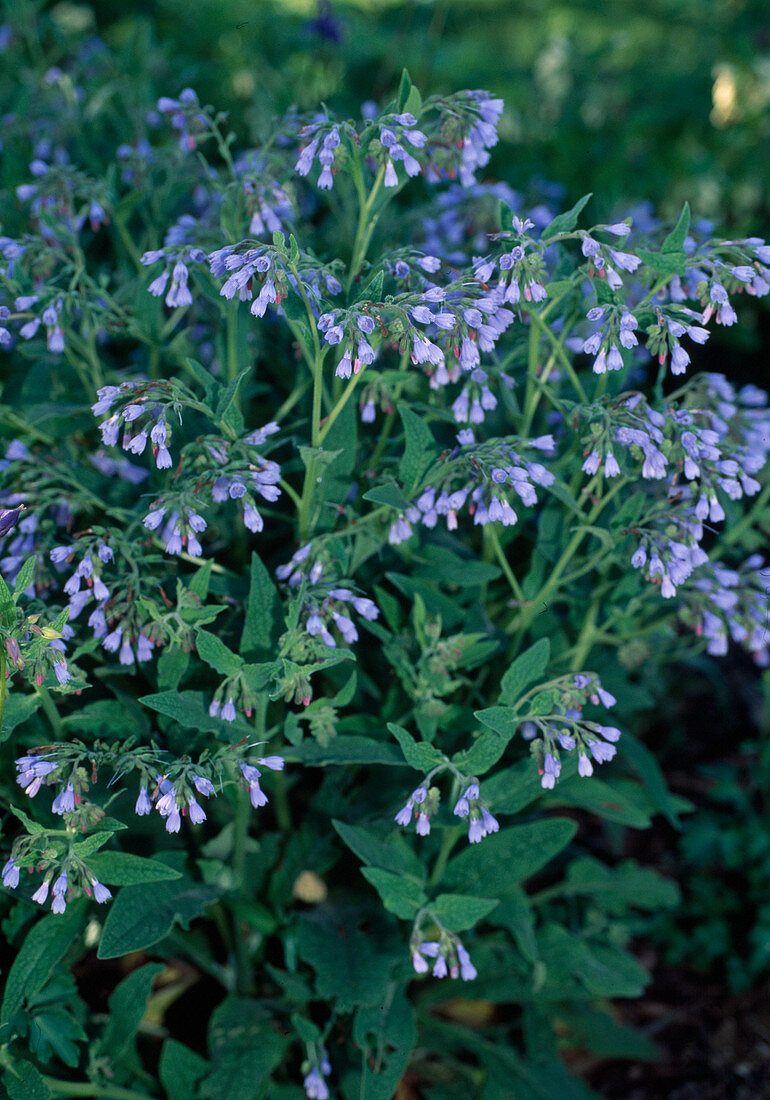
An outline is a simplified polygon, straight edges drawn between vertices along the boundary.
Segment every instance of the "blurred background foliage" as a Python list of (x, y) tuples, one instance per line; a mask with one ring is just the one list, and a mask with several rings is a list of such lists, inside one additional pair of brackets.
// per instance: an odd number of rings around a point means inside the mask
[(461, 86), (486, 88), (505, 99), (506, 111), (493, 170), (515, 188), (526, 188), (534, 178), (564, 187), (567, 206), (591, 189), (597, 197), (600, 214), (647, 201), (663, 216), (674, 216), (686, 198), (698, 214), (743, 231), (761, 233), (770, 213), (770, 14), (766, 0), (534, 0), (355, 0), (320, 5), (313, 0), (97, 0), (89, 6), (61, 2), (50, 9), (61, 32), (92, 18), (110, 45), (131, 49), (140, 74), (149, 63), (156, 76), (166, 75), (172, 95), (180, 82), (194, 84), (202, 99), (230, 109), (242, 137), (257, 138), (274, 110), (283, 111), (291, 104), (313, 108), (320, 100), (343, 112), (358, 111), (362, 101), (388, 97), (405, 65), (423, 94), (452, 91)]

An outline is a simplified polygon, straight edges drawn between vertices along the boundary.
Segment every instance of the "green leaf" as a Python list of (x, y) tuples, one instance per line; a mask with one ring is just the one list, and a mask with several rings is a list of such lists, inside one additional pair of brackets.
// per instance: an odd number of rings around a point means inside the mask
[(482, 732), (470, 748), (454, 755), (451, 760), (463, 774), (468, 775), (480, 776), (487, 772), (502, 756), (515, 730), (513, 726), (510, 731), (503, 734), (489, 731)]
[(641, 866), (633, 860), (626, 860), (611, 868), (591, 857), (582, 857), (571, 862), (567, 870), (563, 894), (591, 894), (605, 911), (621, 916), (630, 907), (653, 912), (664, 909), (673, 909), (679, 904), (681, 895), (676, 882), (661, 875), (651, 868)]
[(406, 766), (403, 755), (394, 745), (355, 735), (347, 735), (334, 738), (325, 747), (314, 741), (306, 741), (284, 752), (286, 761), (297, 761), (310, 766), (317, 766), (351, 764), (386, 764), (398, 766)]
[(113, 833), (107, 830), (97, 833), (93, 833), (80, 840), (73, 840), (72, 849), (75, 856), (81, 859), (85, 859), (99, 850), (112, 837)]
[(28, 833), (32, 835), (39, 834), (45, 831), (44, 827), (30, 818), (23, 810), (10, 804), (9, 809), (25, 826)]
[(413, 919), (417, 912), (427, 901), (426, 896), (418, 883), (398, 873), (374, 867), (363, 867), (360, 872), (375, 888), (380, 895), (386, 909), (405, 921)]
[(183, 650), (180, 646), (172, 645), (164, 648), (158, 660), (158, 686), (162, 692), (177, 688), (189, 665), (189, 653)]
[(675, 275), (684, 275), (687, 264), (687, 257), (685, 251), (660, 253), (640, 248), (636, 248), (636, 254), (649, 269), (659, 278), (669, 279)]
[(20, 692), (13, 692), (7, 695), (2, 717), (2, 731), (0, 735), (0, 742), (5, 741), (18, 726), (30, 717), (39, 709), (41, 702), (40, 696), (35, 693), (31, 694), (24, 694)]
[(409, 506), (409, 502), (400, 489), (394, 482), (388, 482), (374, 487), (363, 494), (363, 499), (379, 505), (385, 505), (393, 508), (403, 513)]
[(209, 1062), (176, 1039), (168, 1038), (163, 1045), (159, 1063), (159, 1078), (169, 1100), (188, 1100), (196, 1095), (196, 1085), (208, 1068)]
[(350, 1012), (357, 1005), (376, 1005), (384, 1002), (391, 979), (392, 968), (403, 963), (403, 946), (401, 935), (387, 922), (378, 922), (376, 935), (357, 927), (350, 911), (346, 909), (341, 912), (320, 908), (316, 911), (303, 915), (299, 923), (297, 942), (298, 954), (316, 970), (316, 995), (334, 1004), (338, 1012)]
[(689, 231), (690, 221), (690, 211), (689, 204), (685, 202), (676, 225), (673, 230), (669, 233), (662, 243), (661, 248), (661, 253), (681, 253), (683, 250), (684, 243)]
[(162, 963), (151, 963), (134, 970), (116, 986), (109, 999), (110, 1016), (99, 1044), (103, 1057), (107, 1057), (113, 1066), (118, 1066), (123, 1062), (127, 1063), (126, 1069), (134, 1071), (140, 1069), (135, 1046), (135, 1036), (145, 1014), (147, 1001), (150, 996), (154, 979), (165, 969)]
[(243, 381), (252, 371), (251, 365), (241, 371), (229, 384), (222, 394), (218, 402), (214, 418), (217, 425), (224, 429), (228, 429), (236, 435), (242, 431), (244, 426), (243, 418), (240, 410), (238, 397), (240, 388)]
[(181, 878), (181, 873), (158, 860), (145, 858), (129, 853), (117, 851), (100, 851), (86, 861), (98, 880), (108, 885), (125, 886), (148, 882)]
[(426, 742), (416, 742), (406, 730), (392, 723), (388, 723), (388, 729), (398, 741), (400, 745), (407, 763), (416, 770), (428, 773), (435, 765), (445, 761), (445, 756), (440, 750)]
[[(540, 955), (547, 968), (548, 978), (544, 992), (562, 999), (579, 996), (581, 988), (592, 997), (640, 997), (650, 977), (626, 952), (607, 944), (589, 943), (554, 923), (548, 923), (538, 933), (538, 946)], [(568, 986), (570, 977), (579, 983), (578, 988)]]
[(283, 609), (278, 592), (269, 572), (257, 554), (253, 552), (251, 560), (250, 585), (240, 646), (240, 653), (246, 655), (266, 653), (274, 653), (283, 622)]
[(270, 684), (273, 679), (281, 673), (283, 666), (281, 661), (273, 661), (260, 664), (244, 664), (241, 670), (246, 685), (253, 692), (258, 693)]
[(395, 834), (396, 843), (385, 843), (365, 828), (346, 824), (333, 818), (332, 824), (343, 841), (363, 862), (398, 874), (409, 875), (419, 880), (424, 878), (424, 869), (422, 863), (407, 846), (400, 834)]
[(422, 112), (422, 96), (418, 89), (413, 85), (407, 99), (405, 106), (405, 111), (413, 114), (418, 120)]
[(36, 555), (32, 555), (23, 562), (15, 581), (13, 595), (14, 603), (29, 588), (33, 581), (34, 574), (37, 561)]
[(412, 89), (412, 83), (408, 72), (406, 68), (403, 68), (397, 98), (398, 113), (404, 112), (410, 94)]
[(519, 655), (502, 677), (500, 687), (500, 702), (512, 706), (516, 703), (527, 687), (532, 683), (543, 678), (550, 658), (550, 642), (548, 638), (541, 638), (525, 651)]
[(405, 439), (405, 448), (399, 466), (399, 478), (405, 491), (410, 494), (417, 488), (427, 471), (433, 464), (437, 454), (435, 442), (432, 433), (421, 417), (404, 404), (398, 404), (398, 411), (404, 427)]
[(201, 601), (205, 601), (208, 595), (213, 566), (213, 562), (210, 558), (202, 565), (197, 570), (189, 582), (188, 589), (200, 598)]
[(510, 707), (495, 706), (484, 710), (475, 712), (474, 717), (484, 725), (495, 731), (496, 735), (504, 739), (507, 743), (520, 727), (524, 719), (517, 714), (515, 710)]
[(63, 727), (68, 731), (74, 731), (79, 735), (86, 733), (102, 736), (107, 729), (110, 737), (128, 738), (146, 730), (148, 725), (146, 717), (136, 703), (135, 698), (121, 694), (118, 699), (102, 699), (84, 705), (71, 714), (64, 717), (62, 721)]
[(225, 724), (220, 718), (212, 718), (208, 713), (208, 701), (204, 701), (203, 693), (188, 691), (182, 692), (166, 691), (140, 697), (138, 701), (151, 709), (175, 720), (188, 731), (196, 730), (220, 733), (225, 726), (228, 731), (244, 736), (253, 736), (253, 728), (240, 719)]
[(258, 1096), (267, 1095), (265, 1091), (270, 1084), (270, 1075), (282, 1058), (289, 1039), (274, 1026), (270, 1012), (256, 1001), (241, 997), (229, 996), (214, 1010), (209, 1025), (209, 1047), (211, 1071), (200, 1085), (200, 1096), (212, 1100), (254, 1100)]
[(13, 625), (15, 620), (15, 606), (11, 591), (2, 576), (0, 576), (0, 618), (5, 626), (10, 629)]
[(491, 923), (505, 928), (511, 933), (522, 956), (529, 962), (534, 964), (537, 960), (538, 952), (534, 923), (534, 910), (526, 893), (520, 886), (514, 886), (507, 889), (494, 913)]
[(540, 717), (554, 713), (559, 701), (559, 693), (554, 689), (546, 689), (537, 693), (530, 701), (524, 710), (523, 717)]
[(636, 828), (647, 828), (650, 824), (650, 817), (648, 813), (629, 799), (609, 782), (601, 780), (594, 776), (587, 778), (575, 776), (570, 779), (560, 780), (552, 794), (555, 801), (582, 808), (614, 822)]
[(646, 790), (655, 806), (675, 828), (680, 828), (679, 810), (669, 790), (663, 773), (655, 757), (646, 746), (631, 734), (626, 732), (623, 737), (623, 757), (643, 782)]
[(478, 586), (496, 579), (501, 575), (501, 568), (494, 564), (480, 561), (474, 558), (462, 557), (452, 549), (446, 546), (429, 543), (419, 549), (419, 558), (425, 559), (413, 571), (413, 575), (435, 581), (439, 575), (443, 584), (453, 584), (463, 588)]
[(215, 398), (219, 399), (222, 388), (220, 384), (203, 365), (191, 358), (186, 358), (185, 363), (187, 368), (204, 390), (206, 402), (212, 404)]
[(556, 817), (506, 828), (485, 838), (481, 845), (467, 847), (450, 861), (443, 880), (448, 884), (473, 893), (480, 893), (492, 882), (501, 890), (525, 880), (540, 870), (570, 843), (578, 829), (576, 823), (568, 819)]
[(243, 659), (231, 651), (221, 640), (219, 636), (198, 627), (196, 638), (196, 650), (201, 659), (223, 677), (230, 677), (236, 675), (240, 670), (243, 664)]
[(570, 210), (558, 215), (546, 226), (541, 235), (541, 240), (546, 241), (560, 234), (572, 231), (577, 225), (579, 215), (592, 197), (592, 193), (588, 193), (578, 200)]
[(49, 1087), (40, 1073), (31, 1063), (17, 1058), (3, 1073), (2, 1082), (11, 1100), (50, 1100), (52, 1094)]
[(442, 893), (430, 905), (431, 910), (448, 932), (460, 932), (471, 928), (479, 921), (489, 914), (498, 904), (498, 899), (456, 894)]
[(398, 989), (393, 997), (378, 1005), (359, 1008), (354, 1019), (353, 1028), (353, 1041), (362, 1052), (360, 1081), (355, 1085), (355, 1095), (371, 1100), (392, 1100), (409, 1060), (417, 1039), (417, 1031), (415, 1013), (403, 989)]
[(375, 273), (359, 292), (351, 304), (355, 304), (362, 301), (380, 302), (382, 300), (384, 285), (384, 272), (381, 270)]
[(197, 884), (183, 878), (178, 881), (145, 883), (123, 887), (112, 904), (105, 923), (98, 953), (100, 959), (112, 958), (152, 946), (169, 933), (176, 922), (187, 928), (190, 921), (201, 914), (219, 895), (218, 888)]
[(14, 960), (8, 974), (0, 1014), (0, 1024), (7, 1024), (23, 1004), (25, 999), (33, 997), (46, 983), (59, 962), (78, 939), (84, 923), (88, 905), (82, 897), (69, 904), (64, 914), (51, 914), (42, 918), (32, 927)]

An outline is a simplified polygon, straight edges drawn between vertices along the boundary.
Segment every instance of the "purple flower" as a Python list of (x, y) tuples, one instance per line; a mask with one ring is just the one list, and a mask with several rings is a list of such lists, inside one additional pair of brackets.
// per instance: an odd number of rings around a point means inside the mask
[(191, 795), (188, 799), (188, 810), (191, 822), (194, 824), (199, 824), (206, 820), (206, 814), (195, 798)]
[(112, 897), (110, 890), (95, 878), (91, 878), (91, 883), (95, 900), (99, 903), (104, 903)]
[(152, 807), (152, 803), (148, 793), (146, 785), (142, 785), (135, 805), (135, 813), (139, 816), (144, 816), (150, 814)]
[(19, 868), (13, 858), (9, 858), (4, 867), (2, 873), (2, 882), (5, 887), (10, 889), (14, 889), (18, 886), (20, 878)]
[(73, 678), (67, 667), (66, 660), (54, 662), (53, 668), (55, 676), (59, 684), (63, 685)]
[(49, 886), (49, 878), (46, 878), (35, 893), (32, 896), (32, 900), (39, 904), (43, 904), (46, 900), (48, 896)]
[(62, 814), (74, 811), (75, 805), (74, 786), (70, 782), (59, 794), (54, 800), (52, 804), (52, 812), (56, 814)]

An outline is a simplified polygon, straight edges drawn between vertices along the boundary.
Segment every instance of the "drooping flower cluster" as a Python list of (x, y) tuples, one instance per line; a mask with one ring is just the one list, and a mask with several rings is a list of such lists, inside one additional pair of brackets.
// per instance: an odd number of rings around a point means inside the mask
[[(165, 304), (170, 308), (180, 308), (190, 306), (194, 300), (188, 286), (189, 274), (188, 264), (205, 264), (206, 255), (202, 248), (183, 248), (168, 246), (160, 249), (146, 251), (141, 258), (141, 263), (149, 267), (161, 261), (164, 265), (163, 271), (152, 280), (147, 288), (148, 292), (155, 297), (165, 296)], [(171, 282), (166, 290), (170, 276)]]
[(710, 562), (699, 570), (697, 576), (679, 593), (683, 602), (679, 617), (698, 635), (708, 639), (707, 652), (716, 656), (726, 655), (730, 639), (750, 653), (758, 666), (765, 668), (770, 664), (770, 568), (765, 566), (761, 555), (753, 554), (738, 568), (729, 568), (719, 562)]
[[(329, 1100), (330, 1092), (325, 1080), (331, 1073), (331, 1064), (325, 1053), (304, 1075), (303, 1084), (308, 1100)], [(302, 1071), (305, 1072), (305, 1066)]]
[(510, 501), (511, 492), (527, 507), (537, 504), (536, 486), (549, 487), (554, 483), (555, 475), (540, 463), (522, 457), (518, 449), (527, 445), (550, 454), (555, 447), (552, 435), (548, 435), (531, 440), (490, 440), (480, 445), (469, 444), (458, 449), (428, 475), (431, 483), (423, 490), (406, 511), (392, 522), (388, 535), (389, 542), (394, 546), (410, 538), (417, 523), (428, 528), (435, 527), (440, 516), (444, 518), (448, 531), (457, 529), (459, 511), (466, 507), (475, 525), (499, 522), (504, 526), (516, 525), (518, 516)]
[(186, 758), (176, 760), (154, 750), (128, 750), (98, 742), (89, 748), (80, 742), (60, 743), (43, 753), (25, 755), (16, 760), (17, 782), (30, 798), (35, 797), (43, 786), (56, 788), (57, 792), (52, 802), (52, 813), (64, 816), (69, 827), (91, 824), (103, 817), (103, 810), (88, 800), (88, 792), (100, 767), (112, 767), (121, 776), (131, 771), (138, 771), (140, 787), (134, 810), (138, 816), (149, 815), (154, 808), (164, 820), (166, 831), (172, 834), (180, 830), (182, 817), (189, 816), (192, 825), (206, 821), (206, 814), (198, 800), (199, 796), (209, 797), (228, 784), (246, 784), (254, 808), (267, 805), (267, 798), (260, 785), (260, 767), (279, 772), (284, 766), (284, 759), (276, 754), (255, 758), (241, 756), (243, 745), (222, 747), (213, 754), (205, 753), (196, 763)]
[(464, 981), (473, 981), (477, 976), (477, 971), (471, 960), (468, 952), (457, 935), (440, 928), (436, 938), (422, 939), (419, 924), (413, 931), (410, 946), (413, 967), (417, 974), (425, 974), (430, 970), (433, 977), (442, 978), (449, 976), (454, 979), (460, 978)]
[(613, 695), (602, 687), (598, 677), (591, 673), (579, 673), (561, 677), (540, 688), (529, 691), (517, 702), (517, 709), (525, 711), (527, 702), (531, 698), (533, 714), (522, 721), (521, 734), (530, 744), (530, 751), (537, 763), (543, 789), (553, 789), (561, 771), (560, 750), (569, 753), (578, 750), (578, 775), (585, 777), (593, 775), (593, 763), (603, 763), (612, 759), (616, 753), (615, 744), (622, 734), (617, 728), (603, 725), (583, 718), (582, 711), (586, 703), (611, 708), (616, 701)]
[(97, 417), (111, 413), (99, 426), (104, 445), (111, 447), (118, 445), (121, 429), (123, 433), (120, 443), (123, 449), (135, 455), (143, 455), (149, 440), (157, 469), (169, 469), (173, 464), (168, 445), (170, 433), (169, 421), (174, 414), (181, 422), (182, 397), (184, 393), (172, 396), (166, 383), (123, 382), (118, 386), (104, 386), (98, 392), (98, 401), (92, 405), (92, 413)]
[(438, 811), (441, 795), (440, 789), (432, 784), (432, 780), (443, 771), (449, 771), (455, 776), (457, 788), (460, 792), (453, 809), (454, 816), (466, 820), (468, 825), (468, 838), (471, 843), (478, 843), (486, 836), (499, 831), (499, 824), (481, 799), (478, 780), (474, 777), (465, 777), (448, 761), (436, 766), (412, 793), (394, 819), (401, 827), (408, 827), (414, 819), (417, 836), (428, 836), (431, 829), (431, 819)]

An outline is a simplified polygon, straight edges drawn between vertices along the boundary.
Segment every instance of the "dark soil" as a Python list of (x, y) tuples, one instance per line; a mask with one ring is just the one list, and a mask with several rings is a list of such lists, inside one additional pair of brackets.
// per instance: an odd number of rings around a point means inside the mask
[(573, 1071), (583, 1074), (589, 1085), (606, 1100), (770, 1100), (770, 1002), (768, 986), (737, 995), (728, 993), (724, 984), (709, 977), (665, 963), (649, 945), (640, 945), (636, 956), (652, 972), (654, 980), (640, 1001), (615, 1003), (618, 1020), (643, 1032), (659, 1046), (659, 1058), (653, 1063), (601, 1061), (587, 1057), (570, 1064)]

